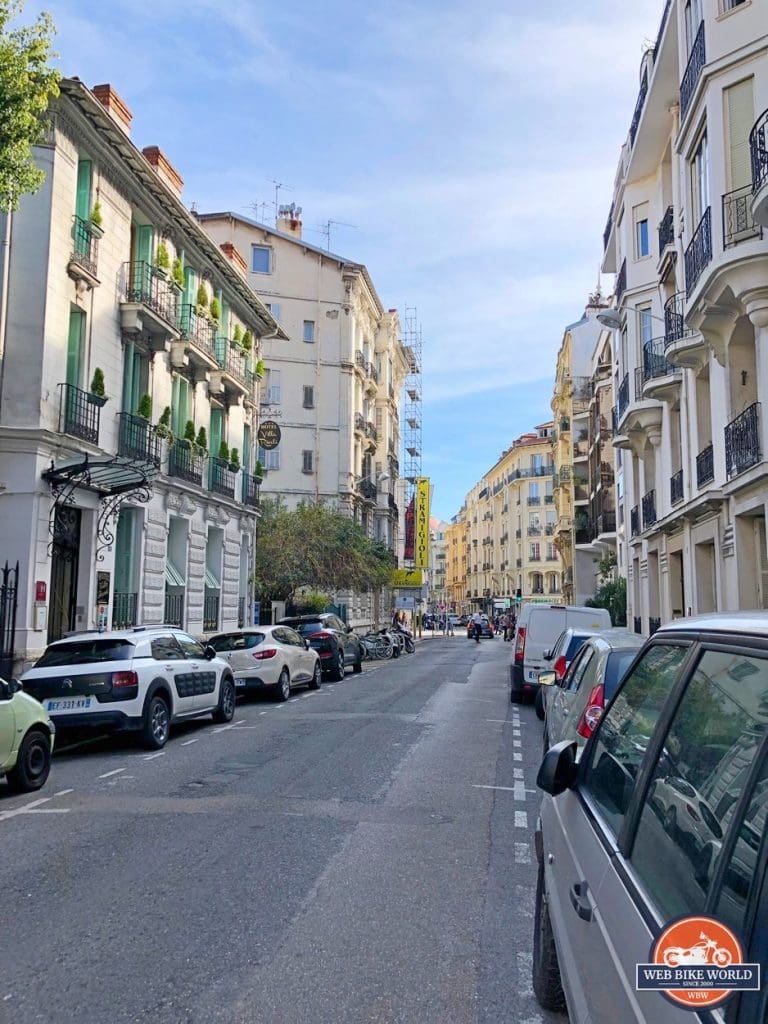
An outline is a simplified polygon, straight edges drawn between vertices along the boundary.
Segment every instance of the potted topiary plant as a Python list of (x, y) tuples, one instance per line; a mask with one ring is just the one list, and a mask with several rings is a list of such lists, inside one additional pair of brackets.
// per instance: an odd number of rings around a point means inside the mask
[(220, 321), (221, 315), (221, 306), (218, 298), (214, 296), (211, 300), (209, 309), (211, 319), (217, 323)]
[(208, 449), (207, 434), (205, 427), (200, 426), (195, 442), (195, 446), (197, 450), (198, 454), (202, 455), (206, 454)]
[(204, 285), (200, 282), (196, 296), (196, 305), (198, 314), (204, 316), (208, 307), (208, 296)]
[(233, 348), (238, 349), (238, 350), (242, 348), (242, 330), (239, 324), (235, 324), (233, 331), (233, 336), (230, 342)]
[(164, 279), (167, 278), (168, 272), (170, 268), (170, 258), (168, 250), (164, 242), (160, 241), (157, 246), (153, 270), (156, 275)]
[(240, 468), (240, 461), (238, 449), (233, 447), (230, 452), (229, 457), (229, 470), (232, 472), (238, 472)]
[(90, 227), (92, 235), (98, 239), (102, 238), (104, 233), (102, 225), (103, 223), (103, 217), (100, 203), (97, 199), (90, 213)]
[(180, 292), (183, 291), (185, 282), (183, 265), (181, 260), (178, 256), (174, 258), (171, 268), (171, 286), (176, 290)]
[(225, 440), (221, 440), (219, 448), (218, 457), (220, 461), (225, 463), (229, 463), (230, 455), (229, 447)]
[(266, 368), (263, 360), (259, 359), (256, 364), (254, 371), (256, 377), (260, 380), (265, 376)]
[(104, 375), (102, 369), (97, 367), (94, 372), (90, 387), (90, 391), (87, 397), (88, 403), (103, 407), (107, 400), (105, 389)]
[(158, 437), (168, 440), (170, 443), (173, 439), (173, 436), (170, 425), (171, 421), (171, 410), (170, 406), (166, 406), (155, 428), (155, 432)]
[(192, 420), (188, 420), (185, 425), (185, 428), (183, 438), (180, 439), (179, 443), (190, 449), (194, 448), (196, 444), (196, 435), (194, 422)]
[(242, 347), (245, 352), (251, 352), (253, 348), (253, 336), (251, 330), (246, 330), (243, 336), (242, 341)]
[(264, 469), (261, 461), (257, 459), (254, 469), (254, 479), (258, 482), (263, 481)]
[(148, 421), (150, 420), (152, 412), (152, 400), (150, 394), (143, 394), (139, 402), (136, 415)]

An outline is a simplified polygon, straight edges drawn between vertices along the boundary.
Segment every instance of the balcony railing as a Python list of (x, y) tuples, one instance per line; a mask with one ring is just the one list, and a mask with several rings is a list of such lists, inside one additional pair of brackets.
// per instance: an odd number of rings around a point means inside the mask
[(666, 302), (664, 308), (665, 336), (665, 348), (677, 341), (694, 333), (685, 323), (684, 315), (685, 297), (681, 291), (672, 295)]
[(355, 366), (364, 372), (365, 372), (366, 362), (362, 350), (356, 350), (355, 355)]
[(659, 255), (661, 255), (667, 246), (674, 244), (674, 211), (672, 206), (669, 206), (665, 212), (664, 216), (658, 227)]
[(544, 499), (545, 504), (553, 504), (554, 500), (554, 495), (552, 494), (545, 494)]
[(651, 490), (642, 497), (642, 510), (643, 530), (647, 529), (656, 523), (657, 519), (655, 490)]
[(760, 403), (754, 403), (725, 427), (725, 442), (726, 472), (729, 479), (739, 474), (759, 462), (762, 458), (760, 442)]
[(216, 356), (215, 342), (216, 334), (215, 329), (208, 319), (198, 314), (196, 307), (190, 304), (182, 304), (180, 314), (180, 328), (184, 338), (215, 360)]
[(399, 507), (394, 497), (390, 494), (388, 497), (388, 508), (395, 516), (399, 516)]
[(178, 594), (173, 594), (166, 592), (164, 603), (164, 622), (168, 625), (174, 625), (183, 628), (184, 606), (184, 593)]
[(752, 128), (749, 138), (753, 189), (755, 193), (768, 183), (768, 109), (760, 117)]
[(649, 617), (649, 635), (652, 635), (661, 628), (661, 619), (658, 617)]
[(94, 396), (87, 392), (70, 384), (63, 383), (58, 385), (61, 391), (59, 422), (59, 431), (96, 445), (99, 443), (100, 414), (101, 410), (100, 405), (93, 401)]
[(615, 207), (615, 201), (612, 202), (603, 235), (604, 250), (607, 248), (613, 224), (613, 215)]
[(592, 523), (587, 519), (580, 519), (576, 521), (575, 530), (575, 544), (587, 544), (591, 543), (595, 536), (595, 532)]
[(696, 456), (697, 484), (699, 489), (708, 483), (714, 480), (714, 469), (713, 446), (711, 443)]
[(226, 337), (218, 337), (215, 342), (215, 348), (216, 358), (220, 368), (232, 377), (245, 384), (247, 377), (246, 355), (243, 351), (232, 346)]
[(206, 593), (204, 597), (203, 614), (203, 629), (207, 632), (213, 632), (218, 630), (219, 626), (220, 594), (219, 591), (214, 593)]
[(375, 484), (369, 480), (364, 479), (359, 482), (357, 489), (364, 499), (371, 501), (375, 501), (377, 497), (377, 488)]
[(626, 290), (627, 278), (627, 268), (626, 259), (624, 259), (616, 279), (616, 284), (615, 288), (617, 301), (620, 302), (623, 295)]
[(688, 62), (680, 87), (680, 118), (682, 122), (685, 118), (706, 60), (704, 23), (703, 19), (699, 26), (690, 54)]
[(670, 478), (670, 497), (671, 505), (675, 505), (682, 501), (684, 497), (683, 474), (682, 468)]
[(203, 478), (203, 469), (205, 456), (200, 454), (193, 449), (190, 444), (181, 439), (177, 439), (171, 445), (169, 451), (169, 466), (168, 470), (169, 476), (175, 477), (198, 486), (202, 486)]
[(741, 242), (755, 237), (762, 238), (762, 228), (754, 222), (752, 215), (752, 185), (750, 184), (722, 195), (723, 248), (729, 248)]
[(72, 236), (73, 240), (73, 249), (69, 260), (79, 265), (95, 278), (97, 276), (98, 240), (93, 232), (91, 221), (75, 216), (73, 220)]
[(555, 523), (547, 523), (545, 526), (545, 536), (553, 536), (555, 532)]
[(258, 478), (248, 473), (242, 472), (242, 503), (250, 507), (258, 508), (260, 503), (259, 496), (261, 478)]
[(636, 634), (642, 634), (642, 622), (641, 617), (634, 617), (633, 622), (633, 629)]
[(354, 420), (354, 424), (355, 430), (360, 432), (365, 433), (365, 419), (361, 413), (355, 413)]
[(618, 421), (620, 422), (624, 415), (629, 405), (630, 395), (630, 387), (629, 372), (624, 377), (618, 391), (617, 402), (617, 407)]
[(115, 592), (113, 596), (112, 625), (112, 629), (124, 629), (137, 625), (138, 593), (125, 593)]
[(638, 536), (641, 532), (640, 519), (640, 511), (638, 506), (636, 506), (631, 509), (631, 537)]
[(532, 525), (534, 524), (528, 526), (527, 531), (528, 536), (535, 536), (537, 537), (542, 535), (542, 529), (540, 525)]
[(690, 297), (701, 275), (712, 259), (711, 224), (711, 208), (708, 206), (684, 254), (685, 271), (686, 295)]
[(159, 470), (161, 465), (162, 451), (162, 441), (150, 423), (145, 418), (125, 413), (119, 413), (118, 454), (135, 462), (151, 465)]
[(209, 460), (209, 487), (212, 492), (234, 499), (237, 471), (231, 470), (228, 463), (222, 459), (211, 457)]
[(367, 377), (371, 379), (373, 382), (378, 383), (378, 372), (374, 364), (368, 361), (365, 368)]
[(367, 437), (377, 442), (378, 436), (378, 432), (376, 427), (374, 423), (369, 421), (365, 425), (365, 433)]
[(136, 261), (125, 265), (126, 283), (126, 301), (141, 303), (155, 312), (174, 328), (178, 327), (178, 303), (177, 294), (163, 276), (159, 275), (155, 267), (147, 261)]
[(529, 496), (527, 499), (527, 505), (530, 507), (538, 506), (541, 504), (541, 500), (540, 496)]
[(639, 92), (630, 128), (630, 134), (631, 146), (634, 146), (636, 135), (645, 101), (648, 89), (648, 74), (646, 69), (643, 74)]
[(612, 533), (616, 533), (616, 513), (613, 511), (607, 511), (600, 514), (597, 519), (597, 535)]
[(669, 362), (665, 355), (665, 337), (651, 340), (644, 345), (643, 354), (642, 383), (644, 384), (650, 380), (672, 375), (679, 374), (679, 369)]

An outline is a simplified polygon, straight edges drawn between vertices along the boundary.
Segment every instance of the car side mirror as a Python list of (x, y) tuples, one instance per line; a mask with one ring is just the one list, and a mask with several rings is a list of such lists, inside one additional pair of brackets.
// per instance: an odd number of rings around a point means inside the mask
[(547, 671), (539, 673), (538, 680), (540, 686), (548, 687), (556, 685), (557, 679), (556, 673)]
[(544, 756), (537, 777), (537, 785), (548, 794), (556, 796), (573, 787), (577, 773), (577, 744), (571, 741), (565, 740), (554, 745)]
[(205, 646), (204, 652), (206, 660), (211, 660), (217, 657), (217, 652), (213, 646), (209, 644)]
[(11, 696), (23, 690), (23, 684), (17, 679), (12, 679), (9, 684), (9, 690)]

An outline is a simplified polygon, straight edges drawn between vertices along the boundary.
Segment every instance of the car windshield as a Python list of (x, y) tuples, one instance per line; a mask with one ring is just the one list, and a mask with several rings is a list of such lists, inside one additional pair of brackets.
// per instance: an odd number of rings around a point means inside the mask
[(607, 662), (604, 683), (604, 698), (605, 704), (612, 698), (637, 654), (640, 649), (640, 645), (638, 648), (618, 651), (610, 654)]
[(327, 628), (321, 621), (314, 621), (312, 622), (290, 623), (285, 623), (285, 625), (289, 625), (303, 636), (310, 636)]
[(130, 641), (122, 639), (103, 639), (93, 638), (49, 647), (35, 664), (36, 668), (70, 665), (77, 665), (129, 660), (133, 657), (134, 646)]

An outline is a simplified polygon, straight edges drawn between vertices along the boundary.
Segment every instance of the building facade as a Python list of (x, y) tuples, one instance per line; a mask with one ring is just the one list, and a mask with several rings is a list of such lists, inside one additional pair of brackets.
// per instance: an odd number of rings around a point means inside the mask
[(447, 582), (448, 542), (447, 532), (449, 524), (432, 517), (430, 521), (430, 536), (428, 580), (429, 584), (427, 606), (428, 611), (435, 611), (450, 610), (450, 600)]
[(259, 482), (254, 472), (259, 385), (255, 371), (262, 337), (280, 328), (249, 287), (239, 258), (217, 247), (182, 205), (180, 177), (157, 146), (140, 151), (130, 140), (131, 113), (110, 85), (87, 89), (78, 79), (65, 79), (52, 109), (48, 135), (35, 154), (47, 177), (39, 194), (25, 197), (12, 220), (7, 286), (0, 297), (6, 322), (0, 376), (0, 558), (19, 559), (16, 662), (29, 662), (51, 641), (75, 630), (171, 621), (198, 635), (236, 626), (250, 616), (249, 567), (258, 507)]
[(604, 237), (604, 269), (615, 273), (615, 444), (617, 448), (617, 494), (620, 505), (619, 551), (621, 571), (627, 575), (630, 612), (636, 629), (651, 632), (664, 620), (711, 610), (768, 607), (766, 529), (768, 422), (765, 404), (768, 399), (768, 281), (766, 109), (768, 105), (768, 25), (763, 4), (715, 0), (671, 0), (666, 4), (655, 45), (643, 56), (638, 97), (616, 175), (613, 201)]
[(446, 529), (446, 585), (449, 607), (450, 611), (457, 614), (465, 614), (469, 608), (469, 603), (467, 599), (468, 552), (468, 529), (466, 519), (466, 510), (462, 509), (452, 520)]

